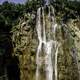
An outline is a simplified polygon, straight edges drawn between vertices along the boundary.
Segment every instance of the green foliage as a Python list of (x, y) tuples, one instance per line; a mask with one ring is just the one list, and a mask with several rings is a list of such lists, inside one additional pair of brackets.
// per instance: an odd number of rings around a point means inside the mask
[(30, 12), (35, 11), (40, 7), (44, 5), (45, 1), (43, 0), (27, 0), (29, 1), (25, 3), (26, 11)]
[(6, 1), (1, 5), (0, 6), (0, 30), (3, 32), (9, 32), (11, 29), (13, 25), (14, 23), (15, 25), (15, 21), (22, 15), (23, 15), (24, 9), (24, 5), (20, 4), (10, 3), (7, 1)]
[[(17, 23), (19, 17), (23, 16), (25, 12), (26, 13), (33, 13), (34, 11), (34, 15), (35, 14), (38, 8), (42, 6), (44, 6), (45, 2), (45, 0), (29, 0), (24, 4), (17, 4), (6, 1), (1, 5), (0, 6), (0, 30), (4, 31), (5, 33), (5, 31), (9, 32), (12, 26)], [(80, 15), (80, 9), (79, 5), (80, 7), (80, 2), (75, 1), (63, 0), (56, 0), (56, 2), (53, 1), (55, 0), (50, 0), (52, 5), (55, 7), (56, 11), (60, 12), (58, 11), (62, 12), (62, 11), (66, 13), (68, 13), (68, 12), (70, 9), (78, 12), (77, 13), (76, 16), (77, 14)], [(31, 21), (30, 25), (32, 23)]]
[[(79, 5), (80, 7), (80, 1), (72, 0), (74, 1), (70, 0), (56, 0), (56, 4), (61, 5), (63, 7), (68, 7), (70, 9), (74, 9), (72, 10), (79, 11), (80, 9)], [(54, 3), (53, 2), (53, 4), (54, 4)]]

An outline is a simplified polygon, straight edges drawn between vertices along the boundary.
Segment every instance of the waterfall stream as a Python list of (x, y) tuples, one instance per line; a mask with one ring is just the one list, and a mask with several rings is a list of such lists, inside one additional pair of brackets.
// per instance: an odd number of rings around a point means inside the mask
[[(53, 80), (53, 79), (57, 80), (57, 62), (58, 48), (58, 42), (56, 40), (56, 36), (55, 38), (56, 34), (57, 24), (56, 25), (54, 13), (54, 8), (52, 6), (48, 6), (48, 16), (46, 19), (45, 14), (45, 7), (42, 7), (38, 9), (37, 14), (37, 21), (36, 28), (38, 36), (39, 44), (37, 49), (36, 58), (36, 62), (37, 66), (36, 71), (36, 80), (40, 80), (40, 74), (41, 76), (40, 72), (40, 69), (44, 63), (45, 78), (45, 80)], [(49, 23), (46, 23), (47, 20), (49, 20)], [(51, 33), (52, 35), (53, 33), (53, 39), (52, 37)], [(53, 78), (53, 74), (54, 76), (56, 78)], [(53, 15), (51, 15), (52, 12)], [(53, 58), (54, 55), (54, 60)], [(42, 16), (42, 20), (41, 18)]]
[(49, 0), (45, 0), (46, 2), (46, 4), (44, 5), (49, 5)]
[[(64, 70), (63, 69), (60, 65), (60, 68), (58, 65), (58, 55), (60, 47), (60, 46), (64, 46), (66, 48), (61, 48), (63, 49), (62, 50), (61, 54), (62, 53), (64, 52), (65, 53), (66, 57), (65, 57), (67, 61), (68, 62), (68, 56), (70, 60), (70, 63), (69, 63), (64, 62), (68, 65), (71, 63), (71, 65), (75, 64), (73, 63), (72, 62), (74, 58), (75, 62), (76, 63), (77, 60), (73, 57), (76, 57), (76, 55), (73, 55), (74, 52), (70, 51), (71, 47), (67, 47), (69, 48), (66, 47), (73, 44), (67, 42), (67, 40), (70, 42), (70, 37), (69, 35), (69, 39), (66, 40), (66, 39), (62, 37), (65, 37), (67, 35), (68, 37), (69, 33), (67, 31), (66, 33), (67, 30), (64, 31), (66, 32), (61, 33), (65, 35), (62, 35), (64, 36), (60, 35), (61, 37), (61, 40), (64, 40), (63, 43), (61, 43), (58, 41), (57, 40), (56, 32), (58, 35), (57, 31), (59, 28), (57, 23), (56, 22), (55, 17), (54, 10), (53, 6), (49, 5), (49, 0), (46, 0), (46, 3), (44, 7), (40, 7), (37, 11), (37, 16), (36, 25), (36, 29), (39, 43), (38, 46), (36, 56), (36, 66), (37, 64), (36, 71), (36, 80), (58, 80), (58, 78), (62, 80), (63, 79), (59, 76), (58, 75), (58, 70), (59, 68), (62, 69), (63, 70), (62, 72), (65, 70), (65, 66), (64, 69)], [(67, 66), (66, 68), (68, 71), (68, 69), (71, 70), (71, 67)], [(72, 56), (72, 57), (67, 55), (72, 54)], [(78, 64), (75, 65), (75, 66), (76, 67)], [(70, 77), (72, 76), (74, 75), (70, 75)], [(66, 49), (68, 50), (66, 51), (65, 49)], [(60, 71), (59, 74), (60, 76)], [(63, 65), (65, 65), (64, 63)], [(64, 76), (63, 78), (65, 78)], [(64, 27), (65, 29), (65, 26)], [(60, 28), (61, 30), (61, 27)], [(65, 44), (64, 42), (65, 41)], [(66, 46), (65, 45), (67, 45), (67, 46)], [(68, 54), (67, 52), (68, 51)], [(77, 71), (77, 68), (76, 69)], [(72, 72), (73, 74), (73, 71)], [(66, 73), (67, 75), (67, 72)], [(64, 49), (64, 51), (63, 50)]]

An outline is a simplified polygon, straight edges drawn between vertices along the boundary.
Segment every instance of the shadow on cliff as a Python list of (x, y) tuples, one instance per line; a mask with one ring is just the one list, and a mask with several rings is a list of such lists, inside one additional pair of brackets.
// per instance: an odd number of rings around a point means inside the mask
[[(10, 33), (0, 33), (0, 80), (3, 80), (4, 79), (3, 77), (4, 77), (5, 75), (7, 75), (7, 77), (5, 77), (5, 80), (20, 80), (20, 77), (19, 76), (20, 76), (20, 70), (19, 70), (19, 65), (18, 64), (19, 64), (18, 58), (14, 56), (12, 56), (12, 53), (13, 53), (13, 46), (12, 46), (12, 41), (10, 36), (12, 35)], [(5, 69), (6, 69), (6, 72), (5, 72)], [(6, 79), (7, 78), (7, 79)]]
[(18, 58), (16, 56), (12, 56), (11, 52), (12, 54), (13, 52), (13, 50), (12, 41), (10, 37), (7, 39), (9, 40), (7, 44), (6, 49), (5, 61), (7, 69), (7, 72), (8, 80), (20, 80), (19, 76), (20, 76), (19, 63)]
[(17, 57), (10, 57), (10, 62), (7, 67), (8, 76), (8, 80), (20, 80), (20, 76), (19, 78), (20, 75), (18, 63), (18, 61)]

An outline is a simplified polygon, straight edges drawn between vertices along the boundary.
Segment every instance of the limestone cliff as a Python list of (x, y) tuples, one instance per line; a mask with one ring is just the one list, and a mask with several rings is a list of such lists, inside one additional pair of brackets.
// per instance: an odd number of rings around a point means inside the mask
[[(79, 61), (80, 55), (80, 48), (79, 50), (80, 46), (79, 47), (80, 43), (80, 39), (79, 41), (80, 36), (80, 32), (79, 27), (80, 19), (70, 19), (70, 20), (65, 23), (66, 24), (60, 23), (58, 23), (58, 27), (56, 32), (56, 36), (57, 40), (61, 45), (59, 48), (58, 57), (58, 80), (79, 80), (79, 76), (78, 69), (80, 69), (79, 65), (80, 63), (79, 64), (80, 59)], [(35, 59), (36, 59), (35, 55), (36, 57), (36, 52), (38, 45), (37, 33), (36, 31), (35, 24), (33, 25), (32, 26), (30, 22), (34, 20), (36, 21), (35, 19), (35, 15), (33, 14), (25, 14), (24, 17), (20, 18), (19, 24), (14, 27), (13, 27), (12, 31), (13, 35), (12, 37), (13, 45), (14, 53), (13, 51), (13, 55), (17, 56), (19, 60), (19, 65), (18, 63), (20, 70), (20, 80), (35, 80), (35, 76), (36, 64)], [(48, 24), (47, 22), (46, 24)]]

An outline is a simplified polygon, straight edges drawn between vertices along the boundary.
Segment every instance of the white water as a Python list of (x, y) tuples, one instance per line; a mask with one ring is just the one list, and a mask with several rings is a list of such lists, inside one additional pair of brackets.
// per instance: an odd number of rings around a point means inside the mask
[(39, 76), (39, 70), (41, 63), (41, 61), (39, 59), (39, 54), (41, 50), (42, 43), (41, 30), (41, 24), (40, 20), (41, 22), (40, 16), (41, 18), (40, 13), (41, 8), (39, 8), (37, 12), (37, 17), (38, 15), (37, 20), (37, 29), (36, 27), (38, 36), (39, 43), (38, 50), (37, 48), (36, 61), (37, 66), (36, 73), (36, 80), (38, 80)]
[(46, 2), (46, 4), (44, 5), (49, 5), (49, 0), (45, 0)]
[[(49, 35), (48, 37), (46, 34), (46, 28), (47, 26), (45, 22), (44, 7), (40, 8), (39, 8), (37, 12), (37, 19), (36, 23), (37, 21), (36, 28), (38, 36), (39, 44), (37, 49), (36, 58), (36, 62), (37, 66), (36, 71), (36, 80), (39, 80), (39, 76), (41, 75), (40, 72), (41, 65), (43, 64), (43, 58), (44, 60), (45, 67), (44, 71), (45, 69), (45, 76), (46, 74), (45, 80), (53, 80), (54, 79), (53, 76), (54, 75), (55, 76), (55, 80), (57, 80), (57, 62), (58, 48), (58, 42), (57, 44), (55, 33), (56, 35), (57, 24), (55, 24), (55, 21), (54, 16), (52, 16), (50, 15), (51, 11), (50, 13), (50, 8), (52, 9), (54, 8), (49, 7), (48, 6), (49, 10), (48, 18), (51, 18), (52, 20), (53, 21), (49, 23), (51, 23), (50, 29), (49, 33), (50, 31), (51, 32), (52, 31), (54, 39), (51, 39), (52, 35), (51, 37), (50, 32)], [(43, 57), (40, 56), (42, 49), (43, 48), (45, 54), (44, 58)], [(43, 17), (43, 21), (42, 19), (43, 23), (41, 23), (41, 22), (41, 16)], [(53, 56), (52, 55), (56, 56), (55, 57), (54, 62), (53, 60)], [(47, 40), (46, 36), (50, 39)], [(42, 16), (41, 14), (41, 10), (42, 8)], [(54, 10), (52, 10), (52, 11), (54, 15)], [(53, 74), (53, 70), (55, 73)], [(54, 50), (54, 52), (51, 51)]]

